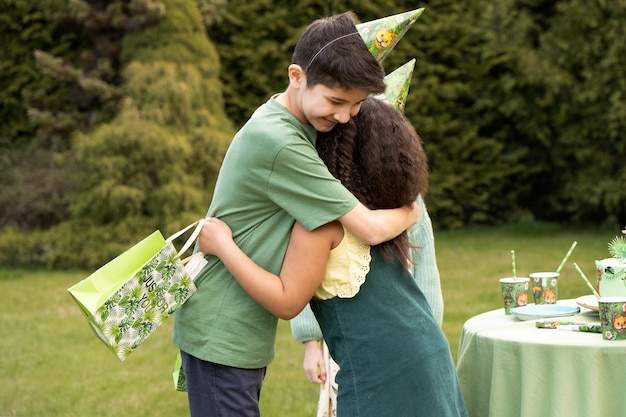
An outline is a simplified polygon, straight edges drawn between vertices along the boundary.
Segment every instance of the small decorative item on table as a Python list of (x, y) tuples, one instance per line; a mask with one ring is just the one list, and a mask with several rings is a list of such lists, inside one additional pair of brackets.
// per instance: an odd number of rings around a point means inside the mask
[(551, 304), (556, 304), (558, 297), (558, 279), (560, 275), (560, 272), (577, 245), (577, 241), (574, 241), (566, 253), (561, 262), (555, 271), (547, 272), (537, 272), (529, 274), (531, 281), (533, 297), (536, 305)]
[(535, 320), (543, 318), (556, 317), (563, 317), (576, 315), (580, 312), (580, 308), (576, 306), (572, 306), (563, 304), (547, 304), (543, 305), (531, 305), (523, 307), (513, 308), (510, 309), (510, 314), (515, 316), (519, 320), (524, 321), (531, 320)]
[(599, 308), (599, 312), (601, 324), (602, 336), (604, 340), (626, 340), (626, 297), (602, 297), (598, 300)]
[(528, 302), (528, 296), (529, 278), (525, 277), (510, 277), (506, 278), (502, 278), (499, 280), (501, 284), (502, 293), (505, 312), (506, 315), (510, 315), (511, 308), (526, 306)]
[(593, 323), (572, 322), (564, 321), (537, 321), (535, 324), (537, 328), (544, 329), (555, 329), (569, 331), (585, 332), (594, 333), (601, 333), (601, 325)]
[(537, 272), (529, 274), (531, 281), (533, 295), (535, 304), (539, 305), (544, 304), (556, 304), (558, 297), (558, 278), (560, 274), (557, 272)]
[(595, 261), (597, 277), (597, 290), (601, 297), (611, 297), (615, 296), (622, 297), (626, 297), (626, 237), (622, 236), (617, 236), (609, 243), (608, 247), (609, 253), (612, 257)]

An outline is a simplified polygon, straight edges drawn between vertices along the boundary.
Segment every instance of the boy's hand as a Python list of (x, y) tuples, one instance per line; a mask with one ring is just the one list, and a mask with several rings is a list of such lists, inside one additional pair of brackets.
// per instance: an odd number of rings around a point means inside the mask
[(219, 219), (214, 217), (212, 218), (207, 218), (198, 238), (199, 248), (202, 253), (207, 254), (214, 255), (219, 257), (230, 245), (234, 244), (232, 237), (232, 231), (226, 223)]

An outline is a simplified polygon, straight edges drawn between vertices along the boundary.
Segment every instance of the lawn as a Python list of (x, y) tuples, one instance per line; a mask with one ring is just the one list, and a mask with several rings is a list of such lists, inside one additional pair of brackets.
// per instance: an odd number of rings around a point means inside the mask
[[(172, 319), (168, 321), (122, 363), (93, 334), (66, 289), (90, 273), (83, 271), (31, 271), (2, 269), (0, 273), (0, 293), (4, 297), (0, 304), (0, 416), (58, 417), (153, 416), (188, 416), (185, 394), (174, 391), (171, 373), (177, 351), (170, 342)], [(502, 307), (498, 278), (512, 275), (510, 250), (515, 249), (518, 276), (527, 276), (532, 272), (555, 269), (575, 239), (579, 244), (562, 271), (559, 281), (559, 299), (573, 298), (590, 293), (572, 265), (576, 261), (591, 281), (595, 282), (594, 260), (608, 257), (607, 244), (620, 231), (606, 228), (582, 229), (566, 228), (549, 224), (527, 224), (494, 228), (479, 228), (435, 233), (438, 263), (441, 275), (445, 306), (443, 329), (449, 341), (452, 354), (456, 358), (460, 333), (465, 320), (476, 314)], [(307, 383), (301, 369), (303, 348), (291, 338), (288, 322), (280, 321), (276, 357), (268, 371), (261, 402), (263, 416), (283, 416), (296, 417), (315, 416), (318, 387)]]

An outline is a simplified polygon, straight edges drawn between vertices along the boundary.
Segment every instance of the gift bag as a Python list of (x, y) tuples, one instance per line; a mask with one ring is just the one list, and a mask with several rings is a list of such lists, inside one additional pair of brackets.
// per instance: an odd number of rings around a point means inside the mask
[(182, 357), (179, 351), (175, 359), (174, 368), (172, 374), (173, 377), (174, 387), (176, 391), (185, 392), (187, 391), (186, 382), (184, 371), (182, 365)]
[[(80, 308), (94, 332), (122, 362), (133, 351), (181, 305), (196, 291), (193, 279), (206, 263), (202, 253), (197, 253), (182, 261), (181, 255), (195, 242), (204, 222), (204, 218), (175, 233), (166, 240), (160, 231), (156, 231), (99, 269), (91, 275), (68, 289), (68, 291)], [(173, 241), (194, 226), (197, 227), (179, 251), (174, 247)]]

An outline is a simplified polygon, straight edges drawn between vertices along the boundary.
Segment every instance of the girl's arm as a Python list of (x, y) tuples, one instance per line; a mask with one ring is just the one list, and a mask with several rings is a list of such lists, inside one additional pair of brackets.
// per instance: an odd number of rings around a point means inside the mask
[(389, 240), (397, 236), (417, 222), (420, 212), (419, 206), (415, 202), (410, 206), (391, 209), (371, 210), (359, 202), (355, 207), (343, 216), (338, 219), (341, 223), (361, 241), (370, 245), (376, 245)]
[(426, 297), (436, 320), (441, 327), (443, 319), (444, 305), (439, 272), (436, 259), (434, 234), (431, 220), (422, 197), (418, 196), (418, 201), (421, 211), (420, 218), (417, 224), (413, 226), (409, 232), (409, 239), (411, 243), (416, 246), (410, 250), (412, 259), (414, 263), (412, 266), (412, 273), (418, 285)]
[(343, 231), (340, 224), (335, 222), (322, 226), (310, 232), (297, 222), (294, 225), (283, 265), (279, 276), (265, 270), (253, 262), (236, 244), (232, 238), (232, 232), (226, 223), (216, 218), (209, 218), (205, 224), (199, 236), (199, 248), (202, 253), (218, 256), (241, 286), (252, 298), (278, 318), (288, 320), (296, 316), (310, 300), (322, 279), (330, 251), (342, 239)]

